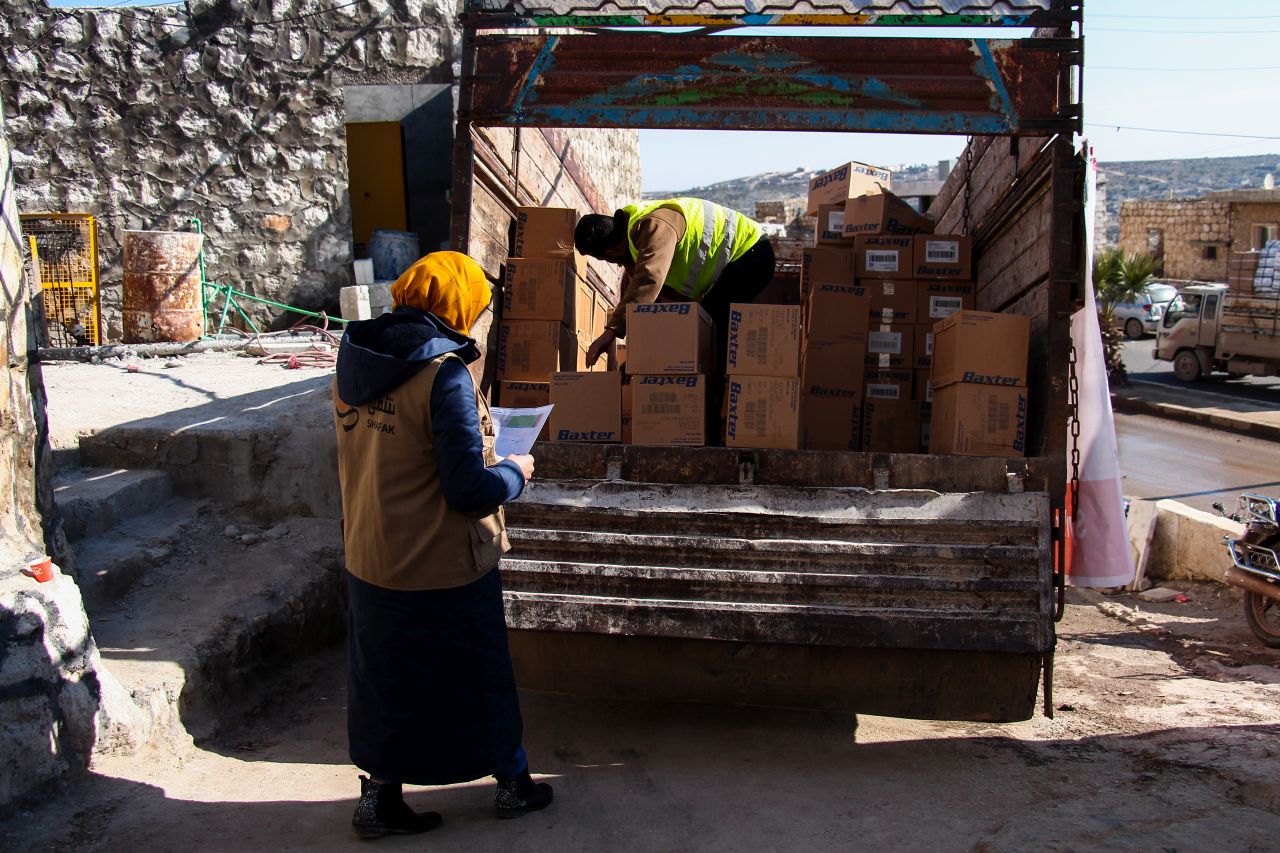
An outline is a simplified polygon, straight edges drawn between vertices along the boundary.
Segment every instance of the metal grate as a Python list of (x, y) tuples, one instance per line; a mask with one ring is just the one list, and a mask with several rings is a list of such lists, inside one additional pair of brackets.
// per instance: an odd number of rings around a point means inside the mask
[(92, 215), (73, 213), (40, 213), (20, 215), (22, 231), (31, 252), (31, 264), (40, 284), (38, 303), (44, 322), (44, 345), (65, 347), (100, 344), (100, 303), (95, 219)]

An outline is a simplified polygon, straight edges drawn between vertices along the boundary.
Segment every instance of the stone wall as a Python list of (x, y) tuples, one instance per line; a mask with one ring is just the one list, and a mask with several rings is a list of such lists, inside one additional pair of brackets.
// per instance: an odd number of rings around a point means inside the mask
[[(21, 209), (88, 211), (99, 216), (106, 338), (118, 338), (123, 229), (184, 229), (192, 216), (205, 221), (210, 279), (280, 302), (336, 313), (339, 289), (353, 282), (351, 219), (347, 182), (344, 87), (379, 85), (424, 86), (453, 84), (460, 35), (451, 0), (371, 0), (352, 5), (306, 0), (187, 0), (185, 6), (50, 10), (42, 0), (7, 0), (0, 31), (0, 95), (13, 114), (10, 128)], [(638, 192), (637, 136), (631, 131), (579, 131), (568, 134), (604, 195), (616, 199)], [(275, 312), (260, 308), (258, 320)]]
[(20, 246), (10, 158), (4, 132), (4, 110), (0, 106), (0, 360), (5, 374), (0, 384), (0, 560), (0, 808), (55, 778), (84, 769), (97, 742), (113, 737), (106, 704), (131, 714), (131, 702), (104, 672), (91, 638), (78, 587), (67, 574), (41, 584), (18, 571), (31, 558), (46, 553), (46, 539), (57, 539), (57, 530), (47, 531), (42, 508), (53, 506), (42, 387), (37, 365), (28, 360), (35, 343), (29, 318), (30, 302)]
[[(1178, 280), (1226, 281), (1229, 250), (1231, 206), (1225, 203), (1203, 200), (1175, 200), (1171, 201), (1126, 201), (1121, 204), (1119, 246), (1125, 253), (1152, 252), (1149, 241), (1151, 230), (1158, 230), (1162, 236), (1164, 277)], [(1216, 258), (1206, 258), (1206, 250), (1216, 248)]]

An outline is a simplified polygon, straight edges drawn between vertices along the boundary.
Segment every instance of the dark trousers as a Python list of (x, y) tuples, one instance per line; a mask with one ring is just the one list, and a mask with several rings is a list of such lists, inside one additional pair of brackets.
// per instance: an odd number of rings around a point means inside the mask
[(701, 301), (701, 305), (715, 323), (716, 361), (714, 368), (708, 375), (709, 443), (719, 445), (723, 443), (722, 406), (725, 393), (725, 375), (730, 307), (734, 303), (752, 303), (771, 282), (775, 269), (774, 251), (768, 238), (762, 236), (742, 257), (726, 265), (721, 275), (708, 293)]

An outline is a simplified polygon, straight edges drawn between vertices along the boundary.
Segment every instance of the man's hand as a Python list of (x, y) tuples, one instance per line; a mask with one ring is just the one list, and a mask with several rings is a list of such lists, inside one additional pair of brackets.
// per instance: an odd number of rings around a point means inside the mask
[(521, 470), (526, 483), (532, 478), (535, 467), (534, 459), (533, 455), (517, 454), (506, 456), (507, 460), (515, 462)]
[(609, 345), (613, 343), (617, 338), (617, 334), (611, 329), (606, 329), (590, 346), (585, 357), (587, 367), (590, 367), (596, 363)]

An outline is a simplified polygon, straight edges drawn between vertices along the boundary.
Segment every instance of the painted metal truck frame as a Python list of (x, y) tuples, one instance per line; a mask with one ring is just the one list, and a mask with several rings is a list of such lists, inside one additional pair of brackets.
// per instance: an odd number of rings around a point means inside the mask
[[(1072, 141), (1082, 124), (1077, 82), (1082, 53), (1080, 0), (855, 0), (831, 4), (788, 3), (754, 12), (709, 3), (574, 7), (572, 0), (500, 8), (477, 0), (466, 5), (453, 196), (453, 248), (468, 252), (482, 232), (473, 214), (473, 190), (507, 181), (476, 142), (479, 127), (642, 127), (966, 134), (972, 138), (932, 208), (939, 232), (973, 236), (978, 309), (1023, 314), (1032, 318), (1027, 459), (862, 453), (550, 444), (537, 446), (538, 476), (508, 513), (514, 549), (503, 565), (512, 649), (522, 684), (533, 688), (634, 697), (811, 707), (938, 719), (1017, 720), (1032, 716), (1041, 683), (1050, 715), (1055, 619), (1060, 616), (1073, 358), (1068, 325), (1083, 273), (1083, 164)], [(813, 37), (794, 27), (823, 25), (1036, 27), (1029, 37), (1008, 39)], [(793, 27), (783, 35), (733, 29), (763, 24)], [(658, 25), (697, 25), (695, 32), (654, 32)], [(508, 204), (521, 204), (517, 179)]]

